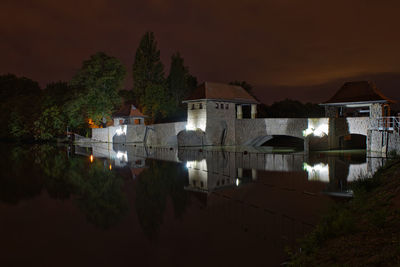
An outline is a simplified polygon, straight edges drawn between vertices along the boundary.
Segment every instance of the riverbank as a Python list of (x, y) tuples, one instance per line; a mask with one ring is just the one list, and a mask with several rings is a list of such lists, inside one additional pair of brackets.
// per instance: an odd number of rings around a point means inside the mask
[(390, 161), (371, 178), (361, 179), (353, 183), (354, 198), (348, 202), (336, 204), (330, 208), (313, 231), (300, 242), (301, 249), (296, 253), (291, 253), (291, 266), (392, 266), (400, 263), (400, 159)]

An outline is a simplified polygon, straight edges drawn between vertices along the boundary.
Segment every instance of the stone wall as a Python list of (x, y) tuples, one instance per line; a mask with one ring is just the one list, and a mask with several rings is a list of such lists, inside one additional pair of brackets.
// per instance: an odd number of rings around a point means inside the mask
[(207, 117), (206, 113), (208, 108), (205, 101), (200, 101), (198, 102), (191, 102), (187, 104), (188, 106), (187, 114), (188, 114), (187, 126), (188, 130), (193, 130), (200, 129), (205, 132), (205, 129), (207, 121)]
[(241, 119), (236, 120), (236, 145), (246, 145), (250, 143), (254, 140), (263, 136), (282, 135), (295, 136), (293, 137), (304, 138), (303, 134), (303, 130), (307, 129), (308, 125), (308, 119), (297, 118), (293, 118), (265, 119), (262, 118), (258, 119)]
[(388, 153), (391, 153), (396, 152), (397, 155), (400, 155), (400, 134), (396, 132), (392, 132), (394, 133), (389, 134), (388, 147)]
[[(222, 138), (225, 129), (225, 139), (223, 145), (235, 145), (235, 127), (236, 115), (235, 104), (226, 102), (214, 101), (207, 101), (207, 114), (206, 137), (206, 145), (221, 145)], [(220, 106), (223, 105), (223, 108)]]
[(146, 144), (149, 146), (178, 146), (178, 138), (177, 140), (178, 133), (186, 129), (186, 122), (176, 122), (174, 123), (168, 123), (149, 125), (147, 127), (147, 139)]
[(372, 130), (369, 130), (368, 139), (367, 144), (368, 142), (368, 145), (367, 150), (374, 154), (370, 155), (373, 156), (384, 156), (391, 153), (395, 152), (400, 155), (400, 134), (396, 132), (388, 132)]
[(92, 141), (115, 143), (143, 143), (145, 140), (146, 132), (147, 130), (147, 145), (154, 146), (177, 146), (177, 136), (179, 132), (185, 129), (186, 122), (178, 122), (174, 123), (170, 123), (149, 125), (150, 126), (142, 125), (130, 125), (110, 126), (106, 128), (98, 128), (92, 129)]
[(370, 107), (370, 117), (373, 118), (382, 117), (382, 104), (377, 103), (375, 104), (371, 104)]

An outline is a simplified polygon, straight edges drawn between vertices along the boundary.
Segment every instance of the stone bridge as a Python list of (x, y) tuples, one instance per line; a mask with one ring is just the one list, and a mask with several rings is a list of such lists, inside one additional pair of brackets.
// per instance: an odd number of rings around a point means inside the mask
[(369, 117), (325, 118), (269, 118), (247, 119), (235, 119), (231, 122), (224, 124), (219, 122), (225, 119), (216, 117), (210, 125), (207, 123), (204, 130), (187, 131), (187, 122), (181, 122), (147, 125), (122, 125), (92, 130), (92, 141), (121, 144), (135, 143), (150, 146), (166, 147), (189, 146), (250, 146), (255, 147), (260, 146), (275, 136), (289, 136), (298, 138), (304, 141), (304, 151), (315, 150), (337, 149), (342, 147), (340, 143), (342, 137), (352, 135), (361, 135), (366, 137), (366, 150), (378, 152), (395, 150), (400, 151), (400, 136), (396, 134), (390, 134), (386, 135), (381, 132), (372, 130), (375, 120)]
[[(367, 136), (371, 120), (369, 117), (349, 117), (347, 118), (271, 118), (249, 119), (244, 119), (236, 120), (235, 133), (236, 145), (253, 146), (260, 146), (270, 139), (274, 136), (289, 136), (303, 139), (305, 143), (305, 149), (308, 149), (310, 139), (314, 140), (313, 144), (319, 144), (319, 148), (330, 149), (339, 147), (339, 138), (343, 136), (356, 134)], [(320, 147), (323, 142), (325, 147)]]

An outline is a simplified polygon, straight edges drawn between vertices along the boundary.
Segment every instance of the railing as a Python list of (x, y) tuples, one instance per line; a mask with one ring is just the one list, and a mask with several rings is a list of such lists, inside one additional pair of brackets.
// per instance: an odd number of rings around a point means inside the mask
[(400, 118), (392, 116), (393, 117), (381, 117), (377, 118), (377, 122), (376, 129), (380, 131), (391, 131), (395, 132), (400, 133)]

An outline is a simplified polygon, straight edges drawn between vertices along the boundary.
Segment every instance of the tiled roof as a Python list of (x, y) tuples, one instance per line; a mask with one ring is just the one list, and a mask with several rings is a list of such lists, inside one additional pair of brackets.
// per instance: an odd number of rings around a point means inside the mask
[(244, 89), (240, 86), (217, 83), (205, 82), (195, 89), (191, 96), (187, 98), (184, 102), (202, 99), (223, 100), (240, 103), (258, 103), (258, 101), (253, 97)]
[(113, 114), (113, 117), (147, 117), (138, 110), (133, 104), (129, 103), (125, 103), (118, 111)]
[(332, 104), (345, 103), (366, 102), (395, 102), (382, 94), (373, 82), (365, 81), (355, 81), (353, 82), (347, 82), (336, 92), (334, 96), (327, 101), (321, 104)]

